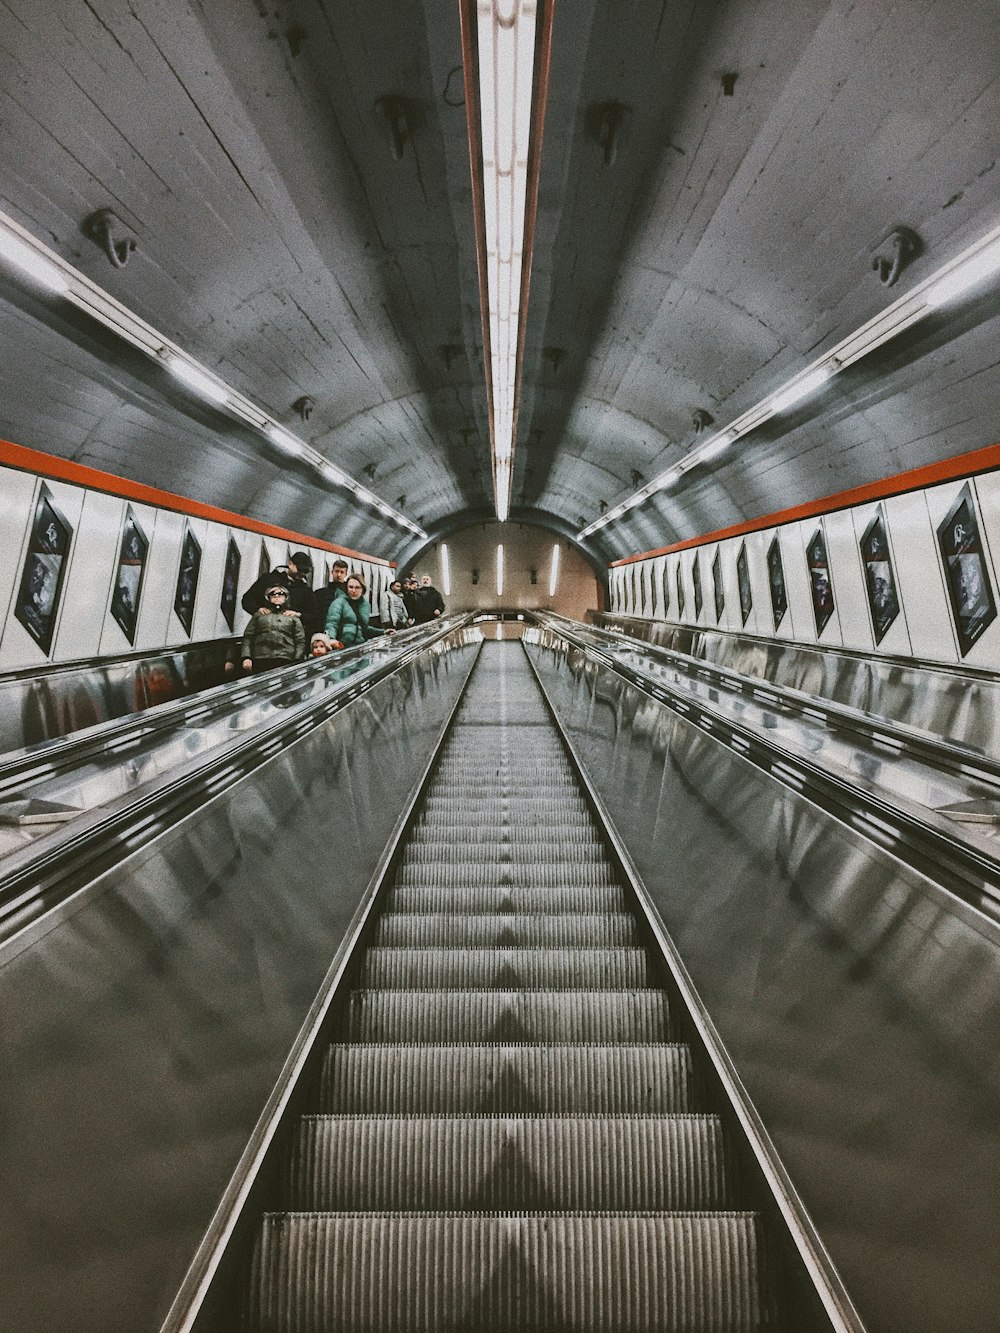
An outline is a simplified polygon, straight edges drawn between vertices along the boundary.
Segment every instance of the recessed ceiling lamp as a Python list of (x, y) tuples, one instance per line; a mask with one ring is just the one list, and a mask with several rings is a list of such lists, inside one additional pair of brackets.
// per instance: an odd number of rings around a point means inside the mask
[[(471, 0), (462, 6), (470, 148), (474, 180), (481, 169), (482, 198), (477, 203), (477, 228), (480, 244), (480, 290), (483, 309), (484, 341), (489, 350), (487, 370), (497, 519), (506, 522), (510, 506), (511, 472), (515, 439), (520, 361), (530, 273), (531, 244), (545, 97), (545, 77), (536, 79), (535, 59), (536, 45), (541, 49), (540, 69), (547, 70), (552, 4), (543, 0), (475, 0), (475, 34), (470, 31)], [(473, 109), (476, 87), (471, 74), (474, 41), (478, 60), (478, 125)], [(542, 42), (535, 42), (540, 23)]]
[(579, 541), (612, 523), (654, 493), (669, 487), (680, 475), (712, 457), (777, 414), (786, 411), (821, 389), (832, 377), (943, 306), (970, 294), (1000, 272), (1000, 225), (991, 230), (896, 301), (866, 322), (794, 377), (733, 421), (726, 429), (690, 451), (648, 485), (630, 496), (576, 534)]
[(496, 581), (497, 597), (502, 596), (504, 588), (504, 548), (503, 544), (498, 544), (497, 548), (496, 567)]
[(448, 546), (443, 543), (440, 548), (440, 564), (443, 596), (448, 597), (451, 595), (451, 585), (450, 562)]
[(549, 597), (554, 597), (557, 588), (559, 567), (560, 551), (558, 543), (553, 546), (551, 562), (549, 586)]
[(276, 449), (307, 462), (324, 481), (352, 492), (403, 528), (426, 540), (426, 531), (347, 476), (342, 470), (327, 462), (318, 451), (294, 437), (245, 396), (230, 387), (105, 290), (56, 255), (12, 219), (0, 211), (0, 263), (6, 261), (35, 282), (60, 295), (122, 339), (160, 363), (191, 390), (252, 427), (265, 433)]

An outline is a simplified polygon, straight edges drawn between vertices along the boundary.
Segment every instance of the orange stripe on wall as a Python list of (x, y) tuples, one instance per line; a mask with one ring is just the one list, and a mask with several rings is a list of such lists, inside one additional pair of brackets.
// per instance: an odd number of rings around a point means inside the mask
[(843, 491), (822, 499), (783, 510), (734, 526), (611, 562), (608, 567), (613, 568), (774, 527), (810, 517), (816, 517), (843, 509), (978, 474), (1000, 469), (1000, 443), (972, 452), (895, 475), (877, 482)]
[(249, 531), (261, 535), (275, 537), (298, 546), (307, 546), (393, 568), (393, 562), (252, 519), (209, 505), (122, 478), (96, 469), (6, 441), (0, 440), (0, 464), (60, 481)]

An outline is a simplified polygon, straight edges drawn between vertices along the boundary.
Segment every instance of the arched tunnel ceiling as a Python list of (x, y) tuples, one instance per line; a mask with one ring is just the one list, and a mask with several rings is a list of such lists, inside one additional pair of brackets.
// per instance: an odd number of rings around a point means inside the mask
[[(294, 0), (278, 3), (194, 0), (7, 0), (0, 23), (0, 206), (34, 235), (432, 534), (493, 516), (482, 345), (457, 0)], [(513, 487), (513, 514), (571, 535), (692, 447), (695, 408), (724, 425), (990, 228), (1000, 219), (1000, 51), (995, 0), (738, 3), (701, 0), (557, 0)], [(403, 559), (414, 549), (401, 530), (277, 459), (255, 432), (195, 403), (142, 358), (3, 272), (0, 276), (0, 432), (10, 439), (258, 517)], [(998, 435), (996, 288), (841, 374), (814, 403), (747, 436), (730, 455), (596, 535), (593, 553), (614, 557), (727, 525), (993, 442)], [(112, 207), (137, 236), (140, 249), (124, 269), (114, 269), (80, 226), (99, 207)], [(872, 252), (899, 222), (916, 229), (924, 249), (890, 293), (871, 271)], [(292, 410), (304, 394), (316, 403), (307, 425)], [(394, 146), (390, 126), (402, 113), (407, 141)]]

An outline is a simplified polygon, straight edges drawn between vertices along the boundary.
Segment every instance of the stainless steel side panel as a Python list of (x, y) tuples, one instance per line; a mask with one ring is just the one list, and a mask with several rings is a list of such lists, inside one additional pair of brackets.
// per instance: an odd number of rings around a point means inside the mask
[(0, 957), (0, 1116), (3, 1138), (0, 1154), (0, 1328), (25, 1333), (156, 1333), (397, 819), (474, 661), (480, 637), (459, 630), (110, 874), (78, 909), (20, 954)]
[(120, 658), (69, 663), (35, 672), (21, 671), (0, 677), (0, 755), (136, 712), (226, 681), (226, 664), (234, 658), (239, 641), (227, 638), (149, 654), (133, 654)]
[(533, 631), (525, 644), (621, 833), (871, 1333), (996, 1333), (1000, 1300), (996, 1234), (1000, 1205), (1000, 939), (994, 927), (882, 850), (849, 830), (547, 631)]
[(604, 628), (618, 627), (634, 638), (688, 654), (780, 686), (789, 687), (916, 726), (940, 736), (952, 738), (993, 755), (1000, 754), (1000, 682), (995, 675), (981, 671), (877, 657), (668, 624), (645, 619), (593, 614), (591, 620)]

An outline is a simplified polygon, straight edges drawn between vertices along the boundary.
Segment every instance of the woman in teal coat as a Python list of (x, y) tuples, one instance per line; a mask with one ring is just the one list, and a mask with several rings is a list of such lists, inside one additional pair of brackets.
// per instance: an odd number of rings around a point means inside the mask
[(347, 578), (345, 595), (336, 597), (329, 607), (326, 625), (326, 633), (331, 639), (341, 642), (345, 648), (390, 632), (370, 626), (370, 607), (365, 595), (365, 585), (358, 575), (352, 574)]

